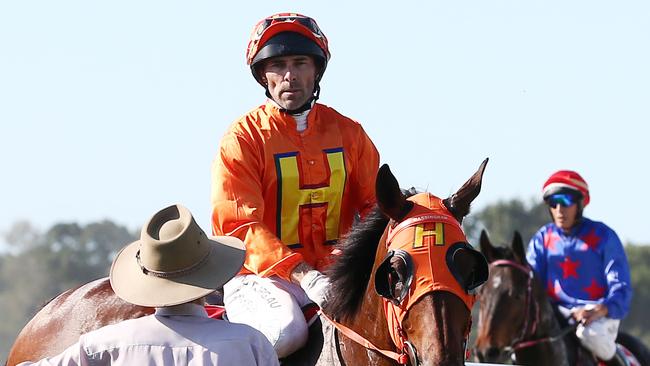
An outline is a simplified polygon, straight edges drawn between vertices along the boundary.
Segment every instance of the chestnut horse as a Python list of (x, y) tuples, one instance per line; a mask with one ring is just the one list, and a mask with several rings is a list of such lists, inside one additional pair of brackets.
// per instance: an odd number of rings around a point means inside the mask
[[(478, 334), (475, 346), (476, 355), (481, 362), (505, 362), (512, 358), (517, 364), (529, 366), (540, 365), (597, 365), (598, 363), (588, 351), (581, 347), (575, 333), (575, 326), (567, 325), (562, 327), (543, 288), (526, 260), (523, 241), (519, 233), (515, 233), (510, 247), (494, 247), (485, 232), (482, 231), (480, 241), (481, 251), (490, 263), (490, 272), (488, 280), (479, 292), (480, 309)], [(630, 365), (650, 365), (650, 354), (647, 348), (635, 338), (619, 330), (617, 343), (627, 355)]]
[[(393, 365), (397, 363), (416, 365), (463, 365), (470, 323), (470, 311), (474, 289), (487, 279), (487, 263), (482, 255), (468, 246), (460, 228), (460, 221), (469, 211), (469, 205), (480, 192), (482, 176), (487, 162), (487, 158), (475, 174), (454, 194), (443, 200), (427, 193), (419, 193), (407, 199), (387, 165), (382, 166), (375, 181), (379, 209), (355, 226), (339, 245), (341, 256), (328, 272), (332, 283), (330, 301), (323, 311), (378, 348), (400, 356), (393, 359), (359, 344), (340, 332), (336, 332), (335, 341), (329, 344), (320, 337), (320, 344), (311, 338), (307, 346), (288, 359), (282, 364), (310, 365), (333, 364), (322, 361), (321, 347), (332, 347), (326, 353), (335, 355), (343, 365)], [(8, 365), (55, 355), (76, 341), (81, 334), (109, 324), (150, 314), (154, 310), (129, 304), (119, 299), (113, 292), (107, 279), (100, 279), (59, 295), (38, 312), (20, 333), (9, 354)], [(429, 258), (425, 253), (442, 253), (443, 258)], [(457, 242), (444, 242), (444, 236)], [(324, 325), (330, 325), (329, 321), (321, 319)]]

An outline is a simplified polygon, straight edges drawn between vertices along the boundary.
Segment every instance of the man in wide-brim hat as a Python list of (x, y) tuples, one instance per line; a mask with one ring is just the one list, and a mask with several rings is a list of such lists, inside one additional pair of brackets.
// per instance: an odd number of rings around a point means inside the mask
[(271, 344), (260, 332), (248, 326), (209, 318), (203, 306), (205, 296), (219, 288), (236, 274), (244, 262), (245, 248), (241, 240), (230, 236), (209, 237), (200, 229), (188, 209), (180, 205), (172, 205), (156, 213), (143, 227), (140, 239), (124, 247), (115, 258), (110, 273), (110, 282), (116, 294), (126, 301), (140, 306), (155, 307), (155, 314), (107, 326), (81, 336), (78, 342), (56, 356), (33, 363), (48, 365), (75, 365), (82, 364), (105, 365), (278, 365), (277, 356)]

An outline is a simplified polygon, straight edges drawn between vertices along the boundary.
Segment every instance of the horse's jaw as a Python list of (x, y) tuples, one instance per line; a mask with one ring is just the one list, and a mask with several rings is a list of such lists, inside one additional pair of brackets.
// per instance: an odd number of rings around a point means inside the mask
[(465, 352), (464, 345), (465, 336), (468, 329), (471, 314), (461, 299), (452, 293), (444, 291), (435, 291), (425, 295), (412, 306), (402, 324), (409, 340), (416, 347), (421, 366), (451, 366), (464, 365)]

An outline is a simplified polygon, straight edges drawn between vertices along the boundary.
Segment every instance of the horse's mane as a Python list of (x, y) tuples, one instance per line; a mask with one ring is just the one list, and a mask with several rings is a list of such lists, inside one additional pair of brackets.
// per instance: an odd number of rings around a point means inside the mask
[(338, 246), (342, 253), (328, 270), (327, 274), (331, 282), (330, 293), (337, 295), (330, 296), (324, 310), (328, 314), (337, 319), (348, 319), (355, 315), (361, 306), (371, 274), (378, 244), (389, 220), (376, 206), (373, 211), (362, 221), (355, 224), (347, 235), (343, 237)]
[[(342, 238), (337, 247), (341, 250), (341, 254), (327, 272), (331, 284), (330, 293), (337, 295), (330, 298), (325, 306), (324, 311), (331, 316), (340, 320), (351, 319), (358, 311), (363, 301), (364, 297), (372, 271), (379, 242), (389, 221), (388, 217), (381, 212), (376, 205), (371, 213), (363, 220), (354, 225), (346, 236)], [(406, 197), (410, 197), (419, 192), (414, 188), (402, 191)]]

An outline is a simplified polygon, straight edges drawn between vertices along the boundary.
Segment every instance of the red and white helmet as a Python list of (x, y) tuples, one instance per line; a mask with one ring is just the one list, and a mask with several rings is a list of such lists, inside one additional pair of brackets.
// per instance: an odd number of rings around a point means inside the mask
[(265, 18), (258, 22), (255, 26), (249, 40), (246, 55), (247, 62), (256, 80), (265, 87), (256, 68), (260, 62), (273, 57), (291, 55), (308, 55), (313, 57), (320, 69), (316, 78), (317, 84), (323, 75), (330, 57), (327, 39), (318, 26), (315, 20), (307, 16), (296, 13), (279, 13)]
[(575, 171), (565, 170), (561, 170), (552, 174), (543, 185), (543, 198), (545, 199), (551, 195), (568, 191), (572, 191), (578, 193), (583, 199), (582, 205), (583, 207), (587, 206), (590, 200), (589, 189), (587, 182)]

